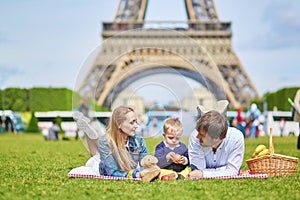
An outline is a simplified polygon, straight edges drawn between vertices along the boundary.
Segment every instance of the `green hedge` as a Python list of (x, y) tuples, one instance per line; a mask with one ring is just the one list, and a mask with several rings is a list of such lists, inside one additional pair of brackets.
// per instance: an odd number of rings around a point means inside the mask
[[(80, 95), (78, 93), (66, 88), (33, 88), (29, 89), (15, 88), (7, 88), (0, 91), (0, 109), (13, 110), (19, 112), (23, 112), (30, 111), (28, 112), (43, 111), (52, 111), (56, 110), (67, 111), (80, 107), (79, 106)], [(252, 102), (255, 102), (262, 111), (263, 109), (263, 103), (266, 102), (268, 110), (272, 110), (276, 106), (278, 110), (287, 111), (291, 111), (291, 106), (288, 102), (288, 98), (294, 99), (296, 92), (300, 87), (293, 87), (289, 88), (284, 88), (272, 93), (265, 93), (262, 99), (253, 99)], [(91, 101), (87, 101), (91, 109), (95, 109), (97, 111), (108, 111), (108, 109), (103, 108), (97, 105)]]
[(49, 111), (60, 110), (64, 111), (73, 110), (72, 103), (73, 96), (79, 96), (79, 94), (70, 90), (66, 88), (33, 88), (29, 89), (15, 88), (7, 88), (4, 90), (0, 90), (0, 95), (1, 109), (10, 110), (21, 112), (32, 111)]
[(1, 109), (7, 110), (22, 111), (28, 111), (29, 107), (28, 100), (28, 89), (12, 88), (8, 88), (6, 89), (1, 91), (1, 99), (0, 97), (1, 105)]
[[(17, 88), (7, 88), (0, 91), (0, 109), (18, 111), (16, 112), (49, 111), (56, 111), (54, 110), (69, 111), (75, 109), (79, 107), (80, 95), (78, 93), (66, 88), (33, 88), (29, 89)], [(97, 111), (108, 111), (108, 109), (104, 109), (100, 106), (96, 105), (94, 101), (88, 100), (87, 102), (90, 106), (91, 109), (95, 109)]]
[(73, 92), (71, 90), (64, 88), (33, 88), (29, 90), (29, 98), (30, 96), (29, 102), (29, 106), (31, 111), (42, 111), (63, 110), (72, 110), (72, 96)]
[(290, 88), (284, 88), (272, 93), (266, 93), (263, 98), (267, 103), (267, 109), (269, 110), (273, 110), (275, 106), (278, 110), (285, 111), (290, 111), (292, 108), (288, 101), (288, 98), (290, 98), (293, 100), (296, 93), (299, 88), (300, 87), (292, 87)]

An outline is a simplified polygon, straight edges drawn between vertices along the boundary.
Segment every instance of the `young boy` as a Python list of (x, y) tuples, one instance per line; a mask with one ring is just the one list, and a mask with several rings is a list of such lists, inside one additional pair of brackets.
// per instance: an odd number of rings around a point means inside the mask
[(157, 157), (158, 161), (157, 165), (162, 169), (161, 173), (160, 178), (165, 175), (169, 175), (173, 179), (179, 178), (180, 179), (185, 179), (190, 171), (190, 168), (188, 167), (189, 163), (188, 154), (188, 150), (185, 144), (179, 141), (182, 135), (183, 129), (182, 124), (178, 118), (167, 118), (164, 122), (163, 133), (164, 141), (157, 145), (155, 151), (155, 157)]

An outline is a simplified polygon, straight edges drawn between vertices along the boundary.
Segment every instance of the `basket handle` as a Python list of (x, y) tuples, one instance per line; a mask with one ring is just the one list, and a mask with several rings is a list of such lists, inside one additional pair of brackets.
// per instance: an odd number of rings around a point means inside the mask
[(270, 132), (269, 145), (270, 155), (273, 155), (274, 153), (274, 145), (273, 141), (272, 128), (270, 128)]

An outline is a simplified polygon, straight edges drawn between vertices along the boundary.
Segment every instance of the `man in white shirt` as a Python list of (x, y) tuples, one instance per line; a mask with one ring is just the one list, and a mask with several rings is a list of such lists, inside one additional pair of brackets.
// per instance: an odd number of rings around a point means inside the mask
[(237, 128), (229, 127), (224, 113), (226, 113), (226, 107), (222, 112), (214, 111), (215, 110), (208, 111), (199, 118), (196, 125), (196, 130), (191, 134), (188, 147), (190, 163), (193, 171), (190, 172), (189, 179), (211, 178), (221, 176), (238, 175), (243, 161), (244, 153), (244, 136)]

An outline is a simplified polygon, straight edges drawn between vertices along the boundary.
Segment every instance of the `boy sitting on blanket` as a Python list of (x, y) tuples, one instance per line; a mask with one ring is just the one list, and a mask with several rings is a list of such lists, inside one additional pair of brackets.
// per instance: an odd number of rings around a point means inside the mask
[(226, 118), (226, 112), (228, 104), (228, 100), (222, 100), (217, 102), (217, 106), (214, 108), (208, 109), (202, 106), (198, 106), (198, 119), (196, 125), (196, 130), (191, 134), (188, 147), (189, 157), (192, 170), (189, 174), (189, 179), (193, 179), (210, 178), (224, 176), (238, 175), (243, 161), (244, 151), (244, 138), (242, 132), (235, 128), (229, 127)]
[(183, 132), (183, 128), (182, 124), (178, 118), (167, 118), (164, 122), (163, 130), (163, 134), (164, 140), (156, 146), (155, 153), (154, 157), (157, 157), (158, 161), (157, 165), (163, 170), (161, 170), (160, 179), (165, 175), (170, 176), (170, 179), (186, 179), (192, 168), (188, 167), (189, 163), (188, 154), (188, 150), (185, 144), (179, 141)]

